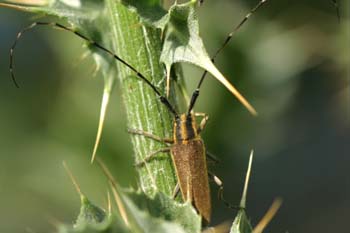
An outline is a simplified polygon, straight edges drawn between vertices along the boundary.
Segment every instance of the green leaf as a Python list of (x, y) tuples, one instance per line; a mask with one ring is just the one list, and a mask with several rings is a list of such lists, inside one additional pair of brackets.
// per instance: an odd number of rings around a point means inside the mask
[[(73, 30), (78, 31), (88, 38), (107, 47), (112, 45), (111, 37), (104, 36), (106, 29), (110, 28), (110, 23), (107, 19), (104, 1), (87, 0), (81, 1), (71, 1), (71, 3), (81, 3), (68, 5), (69, 1), (63, 1), (55, 0), (45, 3), (47, 4), (33, 5), (25, 5), (10, 3), (0, 3), (0, 6), (13, 8), (34, 13), (58, 17), (67, 21), (73, 26)], [(116, 77), (115, 73), (116, 71), (115, 60), (110, 56), (98, 49), (88, 43), (87, 44), (91, 52), (93, 53), (98, 68), (102, 70), (105, 83), (104, 88), (100, 113), (100, 118), (98, 126), (97, 134), (93, 151), (92, 158), (95, 157), (102, 133), (102, 130), (111, 92), (112, 92)]]
[(252, 233), (253, 229), (248, 218), (244, 209), (240, 209), (242, 210), (239, 210), (237, 215), (233, 223), (231, 228), (230, 233)]
[(65, 19), (71, 22), (75, 22), (74, 24), (78, 25), (80, 20), (84, 20), (94, 22), (92, 21), (100, 15), (104, 5), (103, 2), (105, 1), (86, 0), (82, 1), (72, 1), (70, 2), (75, 2), (80, 3), (79, 5), (73, 4), (68, 4), (70, 1), (54, 0), (50, 1), (35, 4), (35, 1), (32, 1), (32, 5), (18, 3), (18, 1), (7, 1), (10, 3), (0, 3), (0, 6), (12, 8), (19, 10), (40, 14), (51, 16), (56, 16), (60, 18)]
[[(143, 194), (138, 194), (137, 201), (135, 204), (135, 197), (131, 199), (125, 195), (122, 196), (132, 231), (132, 232), (153, 233), (200, 233), (200, 218), (194, 211), (192, 207), (188, 204), (187, 208), (179, 205), (175, 208), (174, 201), (163, 195), (153, 200)], [(192, 214), (188, 213), (192, 210)], [(188, 217), (188, 219), (184, 219), (184, 217)]]
[(101, 160), (97, 160), (98, 163), (111, 184), (114, 197), (116, 203), (119, 211), (119, 214), (122, 218), (125, 224), (132, 232), (155, 233), (200, 233), (201, 227), (201, 218), (190, 203), (179, 204), (175, 200), (160, 192), (151, 197), (142, 192), (137, 192), (133, 191), (126, 192), (121, 189), (107, 167)]
[(183, 228), (182, 232), (186, 232), (191, 233), (201, 232), (201, 218), (190, 203), (179, 203), (175, 201), (171, 198), (167, 196), (162, 193), (157, 193), (152, 199), (148, 197), (143, 193), (137, 193), (133, 192), (129, 194), (129, 196), (133, 203), (141, 210), (146, 212), (154, 218), (159, 218), (171, 222), (175, 223)]
[(60, 233), (131, 233), (125, 226), (121, 220), (118, 216), (110, 214), (107, 216), (105, 212), (100, 208), (92, 203), (88, 198), (81, 194), (81, 208), (75, 224), (72, 226), (64, 224), (57, 226), (57, 232)]
[(158, 28), (164, 28), (164, 23), (163, 23), (167, 15), (167, 11), (162, 7), (159, 0), (122, 0), (121, 2), (124, 4), (130, 9), (136, 12), (139, 16), (143, 22), (149, 25), (152, 25)]
[(193, 0), (184, 4), (174, 4), (169, 10), (167, 18), (164, 43), (160, 60), (166, 65), (168, 77), (169, 76), (172, 65), (179, 62), (185, 62), (193, 64), (202, 68), (210, 73), (228, 89), (253, 115), (257, 114), (254, 108), (250, 104), (238, 91), (220, 72), (214, 65), (205, 48), (201, 38), (199, 35), (199, 27), (195, 7), (198, 1)]
[[(138, 25), (140, 20), (125, 9), (125, 7), (113, 0), (97, 1), (96, 9), (89, 9), (94, 4), (83, 4), (78, 8), (62, 4), (55, 1), (51, 6), (20, 6), (16, 5), (17, 9), (57, 16), (70, 22), (74, 28), (85, 36), (108, 48), (112, 48), (119, 54), (123, 54), (123, 58), (130, 63), (154, 83), (161, 83), (165, 75), (163, 67), (159, 62), (160, 52), (160, 34), (158, 30)], [(84, 211), (80, 214), (75, 227), (60, 226), (59, 232), (158, 232), (199, 233), (201, 227), (200, 218), (190, 204), (178, 204), (170, 198), (164, 195), (160, 197), (153, 195), (155, 199), (148, 197), (156, 193), (162, 192), (170, 195), (176, 183), (176, 179), (171, 164), (171, 160), (167, 158), (147, 165), (144, 169), (140, 169), (140, 182), (147, 195), (143, 194), (139, 199), (141, 203), (146, 202), (148, 207), (135, 205), (134, 200), (121, 193), (121, 199), (130, 220), (130, 226), (126, 225), (120, 214), (113, 213), (113, 221), (108, 217), (100, 223), (101, 214), (97, 207), (84, 201)], [(88, 46), (103, 74), (105, 81), (104, 104), (101, 113), (103, 117), (115, 79), (118, 73), (123, 93), (123, 98), (127, 107), (126, 111), (129, 118), (129, 124), (134, 127), (148, 127), (161, 137), (171, 131), (171, 117), (169, 113), (154, 95), (153, 91), (149, 88), (139, 88), (145, 83), (136, 78), (135, 73), (121, 63), (116, 64), (115, 60), (88, 43)], [(165, 145), (139, 137), (133, 137), (135, 144), (135, 150), (139, 160), (148, 155), (150, 151)], [(125, 32), (132, 40), (125, 42)], [(120, 229), (122, 225), (124, 230), (116, 231), (110, 231), (110, 229)], [(92, 16), (89, 15), (90, 10), (95, 12)], [(164, 91), (160, 84), (159, 90)]]
[(64, 225), (59, 225), (57, 232), (60, 233), (120, 233), (201, 233), (201, 218), (192, 207), (190, 203), (180, 204), (165, 195), (161, 194), (156, 195), (153, 199), (142, 193), (137, 193), (133, 191), (125, 193), (118, 188), (117, 194), (120, 198), (119, 205), (123, 205), (123, 210), (126, 214), (127, 224), (122, 220), (121, 213), (113, 213), (107, 216), (103, 210), (92, 203), (85, 196), (81, 195), (81, 209), (75, 225), (74, 226)]
[(92, 225), (103, 222), (106, 217), (106, 213), (100, 208), (91, 203), (89, 199), (82, 195), (81, 196), (81, 208), (77, 220), (75, 224), (75, 227), (79, 227), (81, 225), (85, 225), (90, 224)]
[[(60, 1), (53, 1), (48, 4), (35, 5), (29, 6), (25, 5), (0, 3), (0, 7), (9, 7), (30, 12), (56, 16), (69, 22), (75, 30), (92, 40), (113, 51), (147, 77), (152, 83), (161, 84), (165, 76), (164, 66), (159, 61), (161, 46), (161, 36), (160, 31), (150, 27), (146, 27), (141, 24), (138, 15), (117, 1), (111, 0), (98, 1), (92, 0), (82, 1), (80, 6), (67, 5)], [(164, 137), (172, 130), (172, 117), (155, 96), (153, 91), (149, 87), (140, 88), (144, 83), (137, 78), (135, 73), (123, 64), (117, 62), (108, 54), (87, 43), (88, 47), (103, 75), (105, 83), (100, 114), (99, 126), (94, 149), (95, 155), (102, 132), (105, 114), (113, 87), (117, 78), (120, 82), (120, 91), (123, 97), (129, 127), (152, 130), (154, 134)], [(149, 164), (146, 169), (139, 169), (140, 179), (140, 184), (146, 193), (151, 194), (160, 191), (170, 195), (175, 185), (176, 181), (170, 158), (165, 159)], [(136, 161), (140, 161), (155, 149), (163, 147), (163, 144), (140, 137), (132, 137)], [(163, 85), (159, 85), (158, 89), (163, 93)], [(175, 101), (182, 98), (174, 97)]]

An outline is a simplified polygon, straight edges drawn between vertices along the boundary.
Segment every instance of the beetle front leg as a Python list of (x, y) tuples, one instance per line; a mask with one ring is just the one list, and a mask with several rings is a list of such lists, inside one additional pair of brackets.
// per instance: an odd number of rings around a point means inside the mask
[(141, 130), (135, 129), (128, 129), (128, 133), (136, 135), (141, 135), (159, 142), (166, 143), (170, 143), (170, 144), (174, 143), (174, 140), (170, 138), (162, 138), (149, 132)]

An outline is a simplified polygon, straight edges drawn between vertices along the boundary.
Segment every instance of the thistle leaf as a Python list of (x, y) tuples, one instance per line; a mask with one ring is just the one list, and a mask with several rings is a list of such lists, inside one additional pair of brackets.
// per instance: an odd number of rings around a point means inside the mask
[(73, 226), (64, 224), (57, 226), (57, 232), (60, 233), (132, 233), (125, 226), (121, 221), (120, 218), (116, 217), (118, 215), (106, 215), (105, 211), (100, 208), (92, 203), (86, 196), (81, 195), (81, 208), (75, 224)]
[[(17, 0), (12, 3), (0, 3), (0, 6), (4, 7), (8, 7), (33, 13), (59, 17), (60, 18), (65, 20), (72, 25), (72, 30), (77, 31), (86, 37), (100, 44), (111, 47), (112, 43), (110, 37), (101, 35), (105, 34), (110, 25), (107, 19), (106, 14), (104, 1), (94, 1), (90, 0), (84, 1), (77, 0), (73, 1), (62, 1), (57, 0), (49, 1), (31, 1), (32, 5), (19, 4), (22, 2)], [(111, 92), (112, 92), (116, 77), (116, 68), (114, 59), (109, 55), (97, 49), (88, 42), (86, 41), (82, 41), (86, 43), (94, 57), (98, 68), (102, 71), (104, 79), (104, 89), (97, 134), (93, 151), (92, 162), (96, 154), (102, 133), (102, 130)]]
[[(145, 194), (135, 192), (128, 194), (133, 203), (137, 205), (139, 209), (144, 211), (150, 214), (154, 218), (158, 218), (180, 225), (182, 229), (182, 232), (195, 233), (201, 232), (201, 218), (196, 212), (190, 203), (178, 203), (173, 199), (161, 193), (156, 194), (152, 199), (146, 196)], [(164, 232), (173, 232), (168, 230)]]
[(110, 182), (114, 196), (115, 201), (118, 207), (119, 212), (118, 214), (123, 220), (125, 224), (132, 232), (157, 233), (200, 233), (201, 227), (201, 218), (190, 203), (179, 204), (174, 199), (169, 197), (162, 193), (158, 193), (152, 198), (142, 192), (131, 191), (127, 192), (123, 191), (105, 164), (99, 159), (97, 159), (98, 164)]
[(124, 202), (130, 223), (130, 228), (132, 232), (153, 233), (200, 233), (200, 218), (193, 209), (191, 205), (187, 204), (187, 206), (176, 204), (173, 200), (166, 196), (161, 194), (155, 197), (155, 199), (151, 199), (147, 196), (143, 194), (136, 194), (131, 198), (125, 195), (121, 195)]
[(164, 28), (165, 23), (167, 16), (167, 11), (160, 5), (160, 1), (158, 0), (122, 0), (121, 2), (125, 5), (130, 9), (136, 12), (140, 17), (143, 22), (149, 25), (151, 25), (157, 28)]
[(77, 227), (81, 225), (85, 225), (90, 224), (92, 225), (100, 223), (106, 218), (106, 214), (105, 213), (102, 209), (91, 203), (89, 199), (86, 197), (82, 195), (81, 198), (81, 207), (79, 215), (74, 226)]
[(242, 210), (239, 210), (237, 215), (233, 223), (231, 228), (230, 233), (252, 233), (253, 229), (248, 218), (244, 209), (240, 209)]
[(165, 64), (168, 76), (169, 76), (172, 65), (179, 62), (185, 62), (193, 64), (202, 68), (210, 73), (230, 91), (254, 116), (258, 113), (256, 111), (252, 106), (239, 92), (221, 73), (214, 65), (204, 46), (203, 42), (199, 34), (199, 25), (195, 10), (197, 0), (193, 0), (184, 4), (174, 4), (169, 10), (167, 18), (164, 38), (164, 43), (160, 60)]

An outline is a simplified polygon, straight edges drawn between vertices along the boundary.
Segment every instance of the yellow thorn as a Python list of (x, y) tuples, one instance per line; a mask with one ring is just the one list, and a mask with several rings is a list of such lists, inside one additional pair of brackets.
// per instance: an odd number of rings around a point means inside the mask
[(105, 119), (106, 111), (108, 106), (110, 94), (109, 92), (104, 92), (103, 94), (101, 106), (99, 122), (98, 127), (96, 138), (95, 142), (91, 159), (91, 163), (93, 163), (96, 156), (97, 151), (100, 141), (102, 135), (103, 127)]
[(124, 222), (127, 227), (131, 227), (130, 226), (126, 211), (122, 201), (118, 193), (117, 192), (115, 187), (114, 187), (112, 182), (111, 181), (111, 186), (114, 197), (115, 200), (119, 211)]
[(253, 233), (262, 233), (265, 228), (275, 215), (281, 206), (282, 204), (282, 199), (280, 198), (276, 198), (269, 209), (264, 216), (260, 221), (255, 228), (254, 227)]
[(67, 165), (65, 161), (63, 161), (63, 167), (64, 167), (72, 182), (78, 194), (82, 196), (83, 195), (79, 186), (76, 180), (71, 171)]
[(240, 207), (245, 208), (246, 206), (246, 200), (247, 192), (249, 184), (249, 182), (251, 171), (252, 164), (254, 152), (254, 150), (251, 150), (250, 156), (249, 159), (248, 168), (246, 174), (245, 182), (243, 191), (242, 198), (240, 203)]
[(245, 98), (220, 72), (210, 60), (205, 67), (205, 69), (209, 72), (219, 81), (238, 99), (238, 101), (242, 103), (245, 107), (253, 116), (257, 116), (258, 114), (256, 110), (254, 108)]
[(119, 211), (124, 222), (125, 222), (126, 226), (130, 227), (130, 226), (126, 211), (121, 198), (117, 191), (118, 187), (117, 183), (111, 173), (108, 168), (101, 159), (97, 158), (96, 160), (101, 169), (108, 179), (111, 185), (111, 187), (113, 194), (115, 200)]

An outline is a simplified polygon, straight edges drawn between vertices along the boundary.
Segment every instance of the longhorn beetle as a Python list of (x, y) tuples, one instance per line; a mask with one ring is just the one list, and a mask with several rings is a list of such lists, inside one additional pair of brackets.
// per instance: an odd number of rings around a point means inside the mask
[[(178, 185), (176, 186), (174, 194), (176, 195), (178, 188), (180, 188), (183, 199), (191, 201), (205, 221), (209, 222), (211, 214), (211, 208), (210, 195), (207, 173), (219, 187), (218, 197), (224, 202), (227, 207), (232, 208), (238, 208), (229, 204), (223, 197), (223, 184), (221, 180), (212, 173), (207, 171), (206, 162), (206, 154), (210, 159), (216, 160), (210, 154), (206, 153), (203, 141), (199, 134), (204, 128), (208, 119), (208, 115), (201, 113), (193, 113), (192, 110), (199, 95), (199, 91), (208, 71), (204, 71), (195, 91), (193, 92), (187, 112), (179, 116), (176, 112), (172, 111), (174, 115), (173, 139), (167, 138), (161, 138), (148, 132), (133, 129), (129, 129), (130, 133), (141, 135), (165, 143), (171, 143), (172, 147), (167, 147), (156, 151), (152, 153), (141, 162), (138, 163), (139, 166), (150, 160), (155, 154), (162, 152), (170, 152), (176, 171), (178, 179)], [(221, 47), (216, 51), (211, 59), (214, 63), (216, 57), (225, 47), (239, 29), (249, 18), (253, 14), (268, 1), (266, 0), (260, 0), (258, 4), (246, 15), (227, 37)], [(195, 119), (196, 116), (202, 116), (203, 118), (198, 128)], [(337, 10), (338, 19), (340, 18), (338, 4), (336, 0), (332, 0)]]
[[(223, 189), (223, 184), (218, 178), (208, 171), (207, 166), (206, 156), (214, 160), (216, 160), (206, 152), (203, 141), (200, 136), (201, 131), (205, 128), (208, 118), (205, 113), (195, 113), (192, 111), (199, 95), (199, 90), (204, 80), (206, 72), (204, 73), (193, 93), (186, 113), (179, 114), (166, 97), (162, 95), (158, 89), (142, 74), (132, 66), (110, 50), (98, 43), (88, 38), (79, 32), (61, 24), (49, 22), (35, 22), (30, 25), (19, 32), (10, 52), (10, 68), (11, 76), (16, 86), (18, 87), (13, 70), (13, 53), (18, 41), (23, 33), (37, 26), (51, 26), (55, 28), (62, 29), (73, 33), (87, 42), (110, 55), (136, 73), (137, 77), (144, 81), (154, 92), (165, 106), (174, 116), (173, 133), (173, 138), (161, 138), (145, 131), (134, 129), (129, 129), (129, 133), (145, 136), (164, 143), (168, 143), (173, 145), (154, 152), (148, 156), (142, 161), (137, 163), (136, 166), (141, 166), (152, 159), (158, 152), (170, 152), (178, 180), (178, 184), (176, 185), (174, 195), (180, 191), (184, 200), (191, 202), (206, 223), (210, 222), (211, 212), (211, 205), (208, 175), (219, 185), (219, 197), (228, 207), (232, 207), (223, 197), (222, 191)], [(212, 59), (223, 49), (230, 40), (234, 34), (260, 6), (261, 6), (268, 0), (261, 0), (244, 18), (227, 38), (224, 43)], [(196, 117), (202, 117), (201, 123), (197, 127)]]
[[(136, 166), (141, 166), (148, 162), (157, 154), (161, 152), (170, 152), (171, 156), (176, 172), (178, 178), (178, 182), (174, 192), (174, 197), (180, 188), (183, 199), (191, 202), (206, 222), (210, 222), (211, 212), (210, 192), (209, 188), (208, 175), (212, 178), (215, 183), (220, 187), (218, 194), (219, 198), (230, 208), (236, 208), (228, 203), (223, 197), (223, 184), (220, 179), (213, 174), (207, 171), (206, 156), (215, 161), (215, 157), (206, 152), (204, 143), (200, 136), (201, 131), (204, 129), (209, 116), (204, 113), (195, 113), (192, 111), (200, 92), (200, 88), (205, 78), (207, 72), (205, 70), (190, 100), (189, 106), (186, 113), (179, 115), (171, 105), (168, 100), (166, 105), (170, 112), (174, 115), (173, 138), (161, 138), (151, 133), (136, 129), (128, 129), (129, 133), (140, 135), (147, 137), (160, 142), (171, 144), (171, 146), (163, 148), (153, 152), (142, 161), (137, 163)], [(252, 14), (264, 4), (268, 0), (261, 0), (241, 21), (228, 36), (223, 44), (212, 58), (213, 63), (215, 58), (228, 43), (241, 26), (247, 21)], [(152, 84), (152, 87), (162, 102), (167, 99), (160, 94)], [(203, 117), (199, 126), (197, 126), (196, 117)]]

